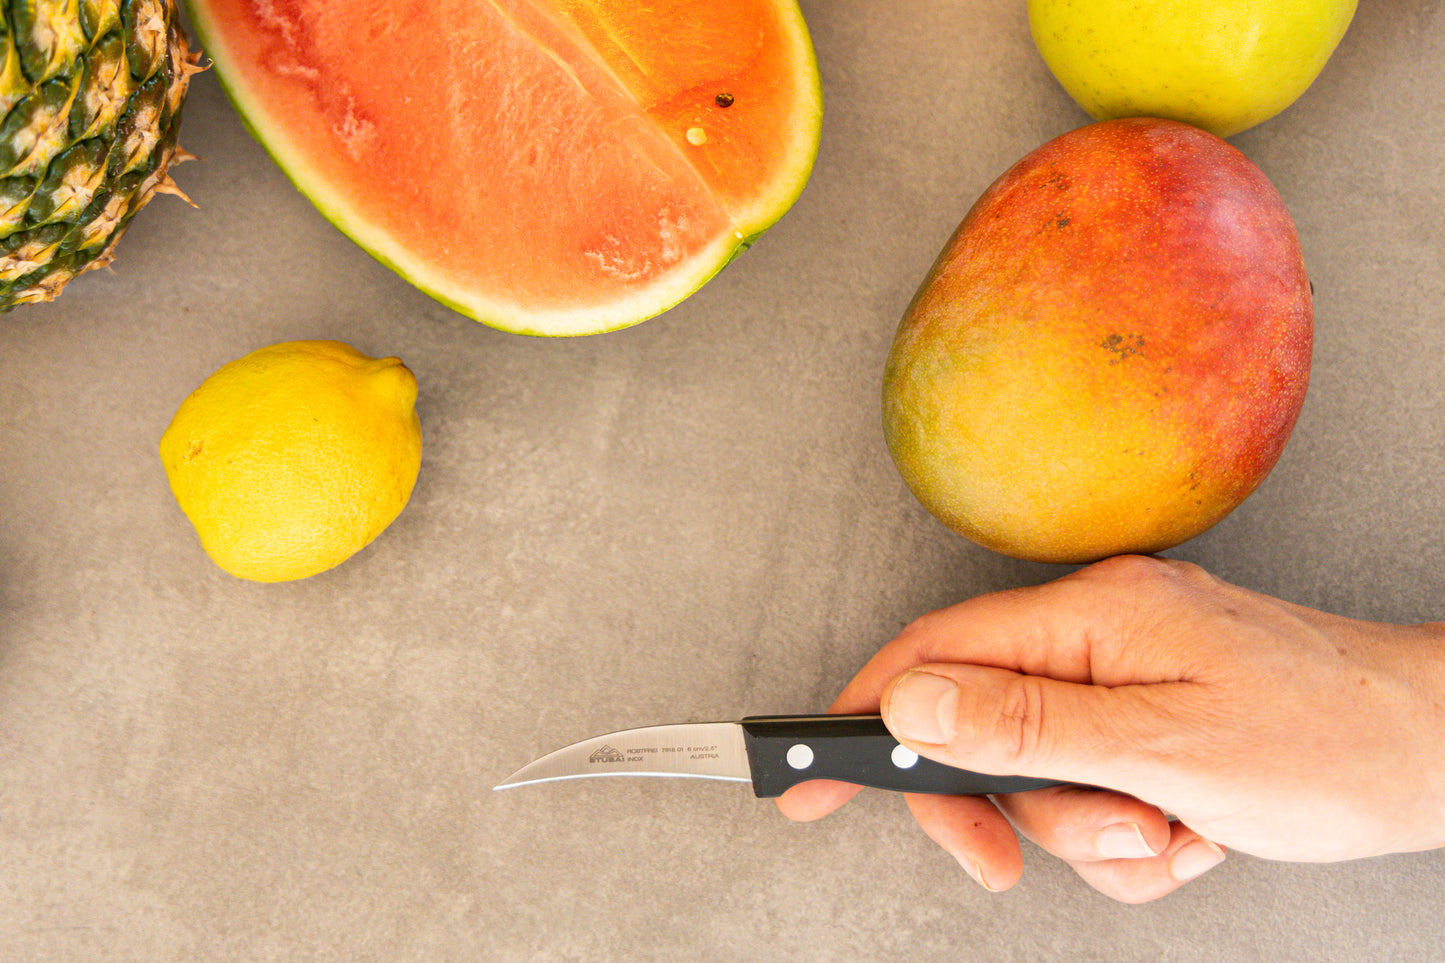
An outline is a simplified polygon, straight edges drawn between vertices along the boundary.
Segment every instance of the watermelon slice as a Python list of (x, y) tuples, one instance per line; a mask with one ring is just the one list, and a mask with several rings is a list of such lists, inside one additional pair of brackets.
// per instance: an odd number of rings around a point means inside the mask
[(418, 287), (465, 314), (503, 330), (540, 335), (581, 335), (624, 327), (663, 312), (700, 287), (789, 208), (808, 179), (819, 141), (822, 99), (813, 48), (802, 14), (794, 0), (304, 0), (188, 0), (193, 23), (226, 91), (251, 130), (302, 192), (343, 232)]

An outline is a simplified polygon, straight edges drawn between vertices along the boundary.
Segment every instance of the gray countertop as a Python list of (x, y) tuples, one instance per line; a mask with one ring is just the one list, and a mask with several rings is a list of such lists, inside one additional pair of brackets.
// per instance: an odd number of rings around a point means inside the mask
[[(631, 330), (580, 340), (537, 340), (495, 332), (432, 302), (353, 245), (301, 198), (244, 129), (209, 73), (196, 78), (181, 141), (201, 158), (175, 174), (197, 208), (161, 196), (135, 222), (112, 269), (81, 278), (56, 303), (20, 309), (0, 320), (0, 960), (102, 961), (838, 960), (1423, 960), (1442, 952), (1445, 853), (1324, 866), (1275, 864), (1239, 855), (1176, 894), (1141, 908), (1116, 905), (1027, 844), (1024, 881), (1003, 895), (984, 893), (914, 826), (900, 799), (871, 792), (817, 824), (793, 825), (737, 784), (609, 780), (495, 794), (489, 787), (525, 761), (572, 739), (633, 724), (821, 710), (866, 658), (913, 616), (982, 591), (1044, 581), (1066, 570), (994, 556), (941, 528), (903, 488), (881, 441), (878, 387), (890, 336), (918, 281), (975, 196), (1018, 157), (1087, 119), (1050, 77), (1030, 41), (1021, 2), (805, 2), (828, 99), (820, 157), (799, 203), (757, 245), (675, 310)], [(1445, 235), (1441, 223), (1445, 15), (1434, 0), (1367, 0), (1322, 78), (1286, 113), (1232, 140), (1273, 179), (1297, 219), (1317, 297), (1313, 385), (1291, 444), (1267, 483), (1221, 525), (1170, 553), (1249, 587), (1342, 614), (1405, 622), (1445, 617)], [(341, 567), (302, 582), (260, 586), (226, 576), (205, 557), (169, 491), (155, 445), (182, 398), (220, 364), (267, 343), (327, 337), (404, 359), (417, 375), (426, 448), (412, 504), (378, 541)]]

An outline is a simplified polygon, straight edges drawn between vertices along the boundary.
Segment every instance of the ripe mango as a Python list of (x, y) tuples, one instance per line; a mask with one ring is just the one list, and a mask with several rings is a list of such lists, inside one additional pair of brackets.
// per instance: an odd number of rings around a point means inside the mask
[(1280, 195), (1259, 168), (1219, 137), (1181, 122), (1136, 118), (1092, 124), (1056, 138), (1020, 160), (981, 195), (929, 271), (897, 329), (884, 374), (884, 428), (889, 450), (904, 480), (926, 508), (948, 527), (995, 551), (1027, 560), (1076, 563), (1128, 552), (1153, 553), (1181, 543), (1217, 523), (1252, 493), (1276, 463), (1293, 429), (1306, 393), (1312, 344), (1312, 297), (1297, 231)]

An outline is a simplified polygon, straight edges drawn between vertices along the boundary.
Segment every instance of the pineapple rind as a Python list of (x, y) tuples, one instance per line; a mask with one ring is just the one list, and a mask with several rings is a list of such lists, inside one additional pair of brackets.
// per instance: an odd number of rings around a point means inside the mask
[(168, 170), (179, 159), (176, 144), (181, 110), (191, 75), (199, 69), (179, 23), (174, 0), (12, 0), (0, 6), (0, 312), (25, 303), (52, 299), (75, 275), (111, 262), (117, 242), (132, 218), (158, 190), (175, 192)]

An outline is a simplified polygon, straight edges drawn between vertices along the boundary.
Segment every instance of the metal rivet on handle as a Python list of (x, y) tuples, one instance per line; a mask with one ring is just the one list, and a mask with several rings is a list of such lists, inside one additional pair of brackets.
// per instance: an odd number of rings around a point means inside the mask
[(789, 765), (796, 770), (802, 770), (811, 766), (814, 760), (814, 752), (807, 744), (794, 744), (787, 752), (786, 760)]
[(891, 760), (895, 767), (902, 769), (907, 769), (913, 767), (917, 762), (919, 758), (917, 753), (900, 744), (893, 749), (891, 755)]

